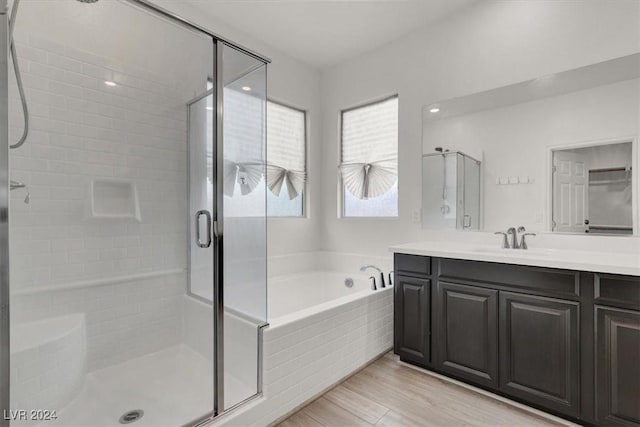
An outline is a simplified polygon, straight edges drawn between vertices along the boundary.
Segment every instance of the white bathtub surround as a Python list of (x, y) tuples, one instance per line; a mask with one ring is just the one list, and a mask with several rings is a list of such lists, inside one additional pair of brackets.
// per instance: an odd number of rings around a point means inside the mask
[[(80, 391), (84, 383), (87, 366), (87, 355), (85, 319), (83, 314), (75, 314), (13, 325), (11, 332), (11, 383), (12, 389), (11, 400), (12, 408), (27, 410), (50, 410), (66, 406)], [(25, 420), (21, 425), (30, 423)]]
[[(352, 300), (348, 298), (330, 301), (331, 306), (324, 307), (318, 311), (311, 307), (290, 317), (284, 316), (274, 319), (274, 324), (264, 331), (264, 397), (219, 420), (215, 425), (234, 426), (265, 426), (293, 410), (392, 347), (393, 343), (393, 287), (382, 290), (358, 292), (358, 297)], [(302, 296), (306, 288), (298, 289), (293, 281), (289, 292)], [(312, 281), (316, 274), (310, 272), (309, 283), (318, 283)], [(304, 275), (298, 275), (298, 283), (305, 282)], [(325, 278), (335, 277), (328, 273)]]
[(112, 365), (175, 345), (181, 342), (182, 300), (186, 287), (186, 277), (184, 272), (169, 271), (164, 274), (148, 274), (125, 276), (118, 278), (70, 283), (63, 288), (52, 288), (18, 291), (11, 295), (11, 319), (13, 326), (39, 320), (47, 321), (52, 318), (80, 313), (86, 317), (87, 363), (89, 371)]
[(631, 237), (609, 236), (588, 236), (564, 234), (540, 233), (536, 236), (527, 236), (529, 250), (513, 249), (501, 249), (502, 236), (484, 232), (434, 232), (430, 240), (391, 246), (390, 252), (440, 257), (536, 266), (615, 274), (640, 275), (640, 239)]

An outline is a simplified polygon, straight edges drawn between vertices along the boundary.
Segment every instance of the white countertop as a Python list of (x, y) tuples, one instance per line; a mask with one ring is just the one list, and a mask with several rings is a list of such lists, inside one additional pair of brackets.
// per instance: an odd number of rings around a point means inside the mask
[(590, 250), (539, 248), (534, 247), (527, 250), (513, 249), (502, 249), (498, 246), (491, 246), (466, 242), (426, 241), (397, 245), (390, 247), (390, 251), (396, 253), (491, 262), (545, 267), (594, 272), (640, 276), (640, 252), (619, 252), (609, 251), (605, 252)]

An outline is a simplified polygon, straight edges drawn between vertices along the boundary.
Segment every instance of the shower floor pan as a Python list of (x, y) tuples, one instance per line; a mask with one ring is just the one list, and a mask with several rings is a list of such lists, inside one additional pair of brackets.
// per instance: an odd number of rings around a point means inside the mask
[[(211, 411), (213, 406), (212, 362), (185, 345), (179, 345), (117, 365), (98, 370), (88, 374), (84, 388), (74, 400), (57, 414), (58, 420), (43, 422), (41, 426), (87, 427), (120, 426), (120, 417), (132, 410), (144, 410), (143, 417), (128, 425), (136, 427), (148, 427), (177, 426), (182, 425)], [(238, 401), (251, 394), (251, 390), (232, 377), (225, 376), (226, 396), (230, 401)], [(12, 423), (13, 427), (22, 423)]]

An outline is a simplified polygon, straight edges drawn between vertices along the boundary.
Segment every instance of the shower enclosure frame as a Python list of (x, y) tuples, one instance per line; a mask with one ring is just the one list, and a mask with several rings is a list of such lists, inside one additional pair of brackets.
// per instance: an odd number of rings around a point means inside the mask
[(8, 227), (9, 213), (9, 179), (8, 156), (9, 149), (8, 134), (8, 62), (9, 58), (8, 31), (8, 21), (7, 0), (0, 0), (0, 411), (0, 427), (8, 426), (9, 422), (5, 418), (5, 411), (9, 409), (10, 377), (9, 296), (9, 231)]
[[(224, 305), (223, 266), (223, 178), (223, 51), (222, 46), (227, 46), (258, 60), (266, 65), (272, 63), (270, 59), (243, 46), (233, 42), (195, 23), (156, 5), (146, 0), (125, 0), (129, 3), (194, 32), (208, 36), (212, 39), (215, 105), (214, 110), (214, 133), (217, 158), (213, 165), (213, 172), (216, 177), (216, 184), (214, 188), (214, 197), (216, 201), (212, 227), (214, 254), (213, 264), (214, 268), (214, 339), (215, 347), (213, 384), (214, 390), (213, 411), (185, 424), (187, 426), (199, 426), (207, 424), (220, 415), (229, 412), (246, 402), (260, 395), (262, 387), (262, 346), (258, 340), (258, 363), (257, 394), (225, 410), (224, 405)], [(9, 426), (8, 413), (10, 406), (10, 337), (9, 294), (10, 290), (9, 275), (9, 177), (8, 94), (9, 36), (9, 14), (7, 0), (0, 0), (0, 427)], [(263, 326), (259, 326), (257, 336), (259, 340), (262, 336)]]
[[(184, 427), (197, 427), (206, 425), (217, 416), (223, 413), (227, 413), (262, 395), (263, 385), (263, 337), (265, 328), (269, 326), (269, 322), (232, 310), (234, 314), (257, 325), (257, 363), (256, 394), (242, 400), (225, 409), (211, 412), (189, 423)], [(224, 196), (223, 184), (224, 174), (222, 161), (213, 162), (212, 172), (219, 186), (214, 187), (214, 197), (219, 219), (212, 218), (211, 229), (213, 235), (221, 237), (222, 215)], [(221, 289), (214, 288), (213, 302), (192, 291), (191, 275), (187, 274), (187, 295), (203, 303), (215, 307), (217, 315), (214, 320), (220, 325), (220, 330), (224, 331), (224, 296)], [(189, 101), (186, 105), (189, 107), (212, 95), (222, 101), (220, 105), (224, 104), (224, 77), (222, 68), (215, 68), (216, 78), (208, 81), (214, 84), (212, 88)], [(222, 142), (216, 146), (216, 160), (222, 159), (224, 142), (223, 133), (223, 115), (218, 115), (218, 109), (216, 108), (217, 119), (213, 121), (215, 139)], [(219, 247), (214, 245), (215, 238), (212, 243), (214, 250), (214, 272), (223, 271), (223, 259), (222, 243)], [(187, 241), (188, 259), (191, 259), (192, 249), (191, 243), (195, 232), (188, 225)], [(253, 67), (237, 77), (231, 82), (227, 82), (227, 86), (263, 67), (265, 63)], [(220, 354), (219, 359), (222, 363), (214, 368), (220, 378), (224, 378), (224, 357)], [(216, 44), (214, 54), (216, 64), (223, 65), (222, 51)], [(188, 197), (187, 210), (188, 224), (192, 218), (193, 213), (191, 209), (191, 192), (187, 189)], [(216, 396), (218, 407), (223, 409), (224, 394), (219, 392)], [(187, 152), (191, 151), (191, 130), (188, 126), (187, 133)], [(217, 349), (224, 351), (224, 343), (216, 341), (216, 358), (218, 358)], [(187, 174), (191, 174), (191, 161), (189, 155), (187, 161)], [(191, 111), (188, 107), (187, 122), (191, 124)], [(221, 332), (218, 337), (222, 339), (225, 333)], [(220, 250), (220, 254), (215, 254), (216, 250)], [(267, 72), (265, 68), (265, 81), (267, 76)], [(196, 228), (198, 219), (196, 215)], [(219, 87), (221, 92), (216, 92)]]

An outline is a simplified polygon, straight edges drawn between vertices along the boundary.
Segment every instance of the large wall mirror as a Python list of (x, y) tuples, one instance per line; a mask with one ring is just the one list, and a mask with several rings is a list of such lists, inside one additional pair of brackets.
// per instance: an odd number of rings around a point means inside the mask
[(635, 54), (467, 96), (425, 104), (423, 109), (422, 226), (426, 229), (446, 229), (495, 231), (522, 225), (529, 230), (541, 232), (620, 235), (639, 235), (638, 137), (640, 126), (640, 54)]

